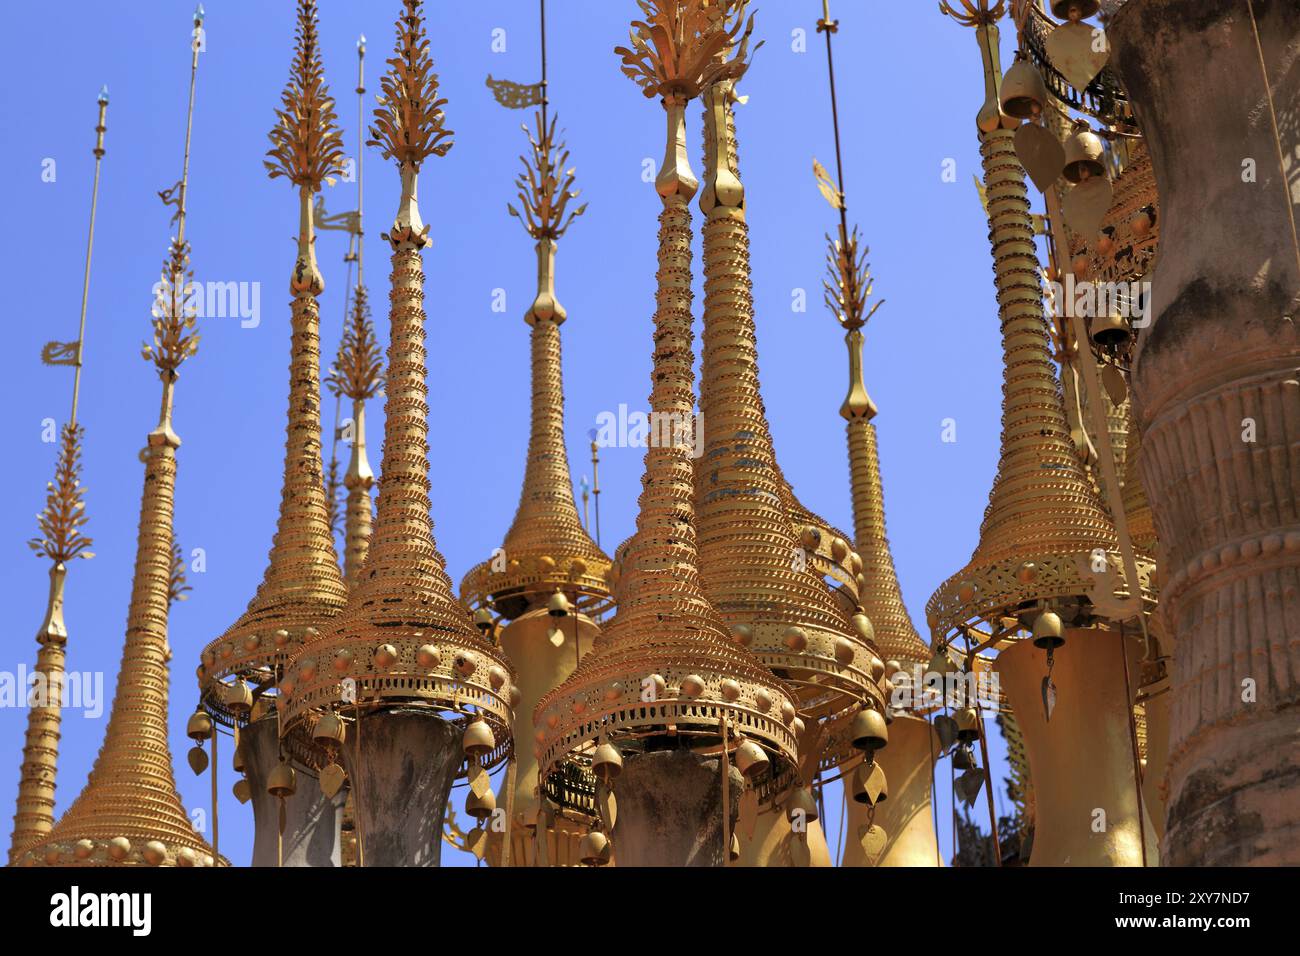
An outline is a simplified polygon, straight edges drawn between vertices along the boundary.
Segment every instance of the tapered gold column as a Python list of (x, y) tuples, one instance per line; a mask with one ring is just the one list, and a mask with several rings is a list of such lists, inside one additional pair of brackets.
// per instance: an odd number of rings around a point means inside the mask
[[(418, 173), (428, 157), (445, 155), (452, 145), (431, 57), (420, 0), (405, 0), (396, 25), (396, 42), (369, 140), (398, 165), (402, 191), (394, 223), (385, 236), (391, 247), (390, 336), (386, 382), (385, 430), (378, 510), (363, 578), (350, 593), (344, 612), (294, 653), (281, 683), (287, 732), (313, 740), (347, 768), (358, 820), (359, 854), (365, 865), (438, 866), (438, 844), (449, 788), (459, 773), (473, 774), (480, 786), (487, 770), (510, 757), (513, 674), (504, 656), (473, 629), (467, 609), (453, 597), (444, 561), (435, 544), (430, 513), (430, 449), (422, 250), (431, 243), (418, 202)], [(410, 787), (396, 792), (385, 781), (409, 779)]]
[[(1122, 652), (1129, 654), (1129, 669), (1135, 669), (1141, 654), (1141, 642), (1108, 629), (1067, 629), (1065, 645), (1056, 650), (1052, 678), (1057, 692), (1050, 720), (1045, 717), (1041, 691), (1045, 653), (1026, 640), (999, 654), (995, 667), (1023, 733), (1034, 790), (1036, 814), (1030, 866), (1143, 866), (1133, 755), (1128, 745), (1133, 698), (1124, 689)], [(1147, 865), (1157, 865), (1158, 843), (1148, 814), (1146, 821)]]
[[(736, 768), (753, 780), (784, 770), (793, 762), (795, 707), (785, 687), (728, 636), (723, 622), (700, 588), (694, 521), (692, 459), (682, 433), (690, 434), (694, 414), (689, 201), (698, 187), (685, 151), (685, 106), (703, 88), (744, 62), (715, 60), (714, 53), (730, 46), (744, 26), (739, 6), (720, 17), (702, 0), (648, 0), (643, 9), (649, 22), (633, 22), (632, 49), (618, 48), (627, 72), (649, 97), (661, 96), (666, 116), (665, 156), (655, 183), (661, 201), (651, 409), (664, 422), (647, 447), (637, 529), (615, 568), (618, 616), (569, 679), (540, 702), (535, 712), (542, 778), (560, 777), (569, 766), (589, 766), (618, 792), (618, 811), (611, 835), (618, 866), (661, 865), (722, 866), (727, 860), (741, 786), (728, 754), (735, 748)], [(592, 863), (609, 858), (594, 852)]]

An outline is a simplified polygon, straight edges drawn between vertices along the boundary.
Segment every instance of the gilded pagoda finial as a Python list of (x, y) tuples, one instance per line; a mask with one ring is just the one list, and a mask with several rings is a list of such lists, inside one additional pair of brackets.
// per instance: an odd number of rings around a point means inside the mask
[(870, 249), (859, 244), (859, 232), (856, 226), (846, 236), (836, 239), (827, 234), (827, 277), (824, 281), (824, 302), (843, 328), (850, 332), (862, 329), (879, 307), (884, 304), (884, 300), (877, 301), (866, 311), (866, 305), (873, 291), (874, 281), (870, 273), (870, 266), (866, 259)]
[(278, 121), (268, 135), (273, 145), (264, 162), (272, 179), (285, 175), (296, 185), (318, 192), (323, 182), (342, 170), (344, 149), (332, 98), (325, 80), (319, 45), (316, 0), (298, 0), (295, 54), (289, 79), (281, 95), (282, 108), (274, 110)]
[(80, 531), (87, 521), (84, 498), (85, 488), (80, 482), (81, 464), (81, 440), (85, 428), (70, 423), (62, 428), (60, 449), (54, 481), (47, 484), (46, 506), (37, 517), (41, 536), (30, 539), (28, 543), (38, 557), (46, 557), (56, 564), (65, 564), (78, 557), (87, 559), (95, 556), (89, 549), (94, 542)]
[(968, 27), (988, 26), (1003, 18), (1007, 11), (1007, 0), (960, 0), (962, 9), (957, 9), (947, 0), (940, 0), (939, 7), (942, 13), (951, 17), (959, 23)]
[(423, 160), (432, 155), (445, 156), (452, 146), (453, 132), (444, 127), (446, 99), (438, 97), (439, 87), (438, 75), (434, 71), (421, 10), (421, 0), (403, 0), (404, 12), (398, 19), (394, 56), (386, 60), (391, 69), (380, 79), (381, 93), (367, 144), (379, 147), (384, 159), (396, 159), (400, 165), (418, 171)]
[(548, 126), (539, 112), (535, 114), (536, 137), (527, 125), (522, 126), (529, 140), (532, 155), (524, 154), (519, 157), (524, 171), (515, 179), (523, 214), (512, 204), (506, 204), (510, 214), (520, 219), (529, 235), (536, 239), (559, 239), (575, 218), (583, 214), (587, 208), (586, 202), (571, 212), (568, 208), (570, 200), (577, 198), (579, 191), (572, 188), (576, 174), (572, 168), (565, 169), (569, 156), (566, 144), (556, 136), (558, 117), (552, 117)]
[(632, 22), (629, 37), (631, 47), (615, 47), (623, 62), (622, 71), (641, 87), (647, 99), (657, 95), (669, 100), (688, 100), (698, 96), (702, 89), (721, 80), (738, 78), (748, 66), (748, 41), (753, 28), (753, 15), (744, 18), (746, 2), (739, 0), (636, 0), (646, 19)]
[(349, 324), (345, 327), (336, 359), (325, 379), (326, 383), (335, 395), (344, 396), (355, 402), (364, 401), (375, 396), (383, 386), (383, 354), (377, 338), (365, 287), (359, 284), (355, 289)]

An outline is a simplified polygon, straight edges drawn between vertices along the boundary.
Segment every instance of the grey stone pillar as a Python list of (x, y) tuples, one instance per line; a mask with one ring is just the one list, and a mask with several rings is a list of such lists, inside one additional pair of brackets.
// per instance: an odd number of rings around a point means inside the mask
[[(617, 817), (612, 834), (615, 860), (618, 867), (719, 867), (727, 864), (723, 845), (720, 759), (704, 757), (685, 750), (669, 750), (629, 756), (615, 786)], [(734, 766), (729, 770), (731, 825), (734, 829), (743, 779)]]
[(443, 821), (451, 787), (463, 759), (462, 728), (424, 709), (389, 709), (362, 717), (359, 766), (355, 730), (342, 749), (343, 764), (353, 789), (358, 836), (366, 867), (440, 867)]
[[(1167, 821), (1162, 858), (1167, 865), (1300, 865), (1300, 350), (1300, 272), (1291, 218), (1300, 218), (1300, 7), (1296, 0), (1252, 0), (1269, 81), (1265, 82), (1247, 0), (1130, 0), (1114, 12), (1107, 31), (1115, 64), (1150, 147), (1159, 190), (1160, 246), (1152, 280), (1153, 321), (1140, 335), (1132, 382), (1142, 435), (1139, 467), (1166, 559), (1161, 602), (1174, 638)], [(1276, 137), (1267, 92), (1270, 86), (1280, 135)]]
[[(297, 774), (297, 792), (285, 801), (286, 826), (283, 838), (283, 865), (287, 867), (340, 867), (340, 825), (344, 797), (342, 793), (329, 800), (322, 794), (316, 779), (299, 770)], [(280, 801), (266, 792), (267, 779), (279, 762), (279, 753), (276, 720), (270, 717), (251, 724), (241, 732), (240, 745), (244, 755), (246, 776), (251, 789), (255, 825), (252, 867), (275, 867), (277, 863), (277, 842)]]

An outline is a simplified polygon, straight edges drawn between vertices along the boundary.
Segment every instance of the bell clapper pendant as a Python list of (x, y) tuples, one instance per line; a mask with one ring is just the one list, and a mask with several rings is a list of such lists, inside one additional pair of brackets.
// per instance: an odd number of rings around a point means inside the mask
[(1056, 703), (1057, 688), (1051, 678), (1054, 661), (1054, 647), (1049, 647), (1046, 652), (1047, 672), (1042, 681), (1042, 696), (1045, 714), (1045, 721), (1049, 722)]

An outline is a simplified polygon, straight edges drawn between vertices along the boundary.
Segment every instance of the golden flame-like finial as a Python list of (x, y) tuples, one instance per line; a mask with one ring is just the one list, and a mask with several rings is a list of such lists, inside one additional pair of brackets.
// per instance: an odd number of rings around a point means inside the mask
[(337, 356), (325, 380), (332, 392), (337, 396), (345, 396), (353, 401), (364, 401), (376, 395), (383, 386), (383, 355), (375, 332), (366, 287), (359, 285), (355, 289), (350, 322), (344, 330)]
[(296, 185), (319, 192), (322, 182), (343, 170), (344, 149), (332, 98), (325, 82), (319, 44), (316, 0), (298, 0), (295, 54), (289, 79), (281, 96), (283, 108), (276, 110), (277, 123), (268, 135), (273, 145), (264, 164), (271, 178), (286, 176)]
[(974, 27), (990, 25), (1003, 18), (1007, 11), (1007, 0), (959, 0), (964, 10), (958, 10), (947, 0), (940, 0), (940, 11), (965, 26)]
[[(748, 41), (753, 28), (753, 16), (745, 18), (745, 0), (636, 0), (646, 19), (632, 22), (629, 37), (631, 48), (616, 46), (615, 51), (623, 60), (622, 72), (640, 86), (646, 98), (693, 99), (704, 88), (721, 80), (738, 78), (747, 69), (749, 56)], [(733, 51), (729, 60), (724, 54), (727, 50)]]
[(580, 194), (573, 187), (575, 173), (573, 169), (564, 169), (570, 155), (565, 143), (556, 137), (558, 117), (553, 117), (546, 127), (539, 111), (534, 118), (537, 135), (523, 125), (531, 146), (531, 157), (525, 153), (519, 157), (524, 170), (516, 179), (523, 214), (512, 204), (506, 204), (510, 214), (520, 219), (529, 235), (536, 239), (561, 237), (575, 218), (583, 214), (587, 207), (586, 202), (569, 213), (568, 204)]
[(153, 342), (142, 344), (142, 358), (153, 363), (163, 379), (174, 379), (179, 366), (197, 352), (200, 336), (196, 331), (196, 309), (189, 300), (193, 293), (193, 274), (189, 267), (189, 242), (174, 237), (171, 242), (170, 253), (157, 286), (152, 311)]
[(82, 427), (70, 423), (62, 429), (61, 444), (54, 481), (48, 484), (46, 506), (37, 518), (42, 536), (30, 539), (28, 543), (38, 557), (46, 557), (57, 564), (64, 564), (78, 557), (88, 559), (94, 556), (90, 550), (92, 539), (79, 531), (87, 522), (84, 499), (85, 487), (80, 483)]
[(851, 232), (839, 239), (833, 239), (828, 233), (826, 237), (828, 243), (827, 266), (828, 278), (824, 280), (824, 302), (846, 332), (861, 329), (880, 306), (884, 304), (884, 300), (876, 301), (864, 315), (866, 304), (872, 293), (874, 284), (866, 258), (870, 248), (859, 246), (859, 233), (856, 225)]
[(404, 11), (397, 21), (396, 55), (388, 60), (391, 69), (380, 79), (379, 107), (374, 112), (375, 125), (369, 128), (370, 139), (366, 144), (379, 147), (385, 159), (394, 159), (417, 172), (422, 161), (430, 155), (444, 156), (451, 149), (453, 132), (444, 128), (446, 99), (438, 97), (438, 77), (434, 70), (421, 10), (421, 0), (403, 0)]

